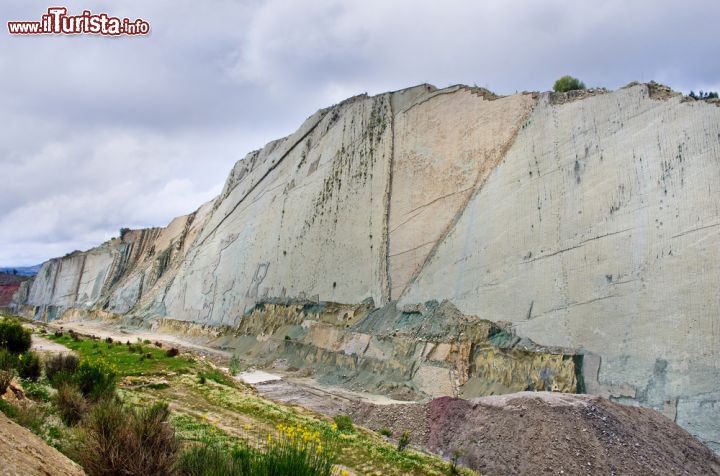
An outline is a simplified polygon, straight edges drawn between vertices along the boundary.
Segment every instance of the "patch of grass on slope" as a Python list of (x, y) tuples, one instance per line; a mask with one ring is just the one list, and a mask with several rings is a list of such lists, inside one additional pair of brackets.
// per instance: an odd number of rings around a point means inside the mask
[(109, 343), (103, 340), (84, 338), (76, 340), (67, 335), (60, 336), (48, 335), (47, 337), (55, 342), (63, 345), (78, 353), (81, 358), (102, 359), (114, 366), (121, 377), (158, 374), (169, 372), (184, 373), (191, 372), (195, 367), (195, 361), (181, 356), (169, 357), (164, 349), (149, 345), (135, 344), (128, 345), (124, 343), (116, 342)]
[[(329, 419), (301, 407), (275, 403), (258, 395), (252, 390), (236, 382), (227, 374), (205, 362), (182, 356), (168, 357), (163, 349), (146, 345), (139, 351), (131, 349), (124, 343), (108, 343), (102, 340), (84, 339), (76, 340), (67, 335), (61, 336), (47, 335), (50, 339), (77, 352), (81, 358), (102, 358), (116, 368), (118, 375), (130, 377), (164, 375), (170, 385), (162, 388), (144, 387), (126, 387), (119, 390), (124, 400), (132, 405), (147, 406), (159, 400), (169, 401), (172, 412), (171, 421), (181, 439), (190, 444), (211, 438), (228, 447), (245, 440), (255, 445), (263, 446), (268, 434), (273, 433), (277, 425), (300, 425), (312, 431), (326, 431), (334, 423)], [(359, 474), (406, 475), (448, 475), (449, 463), (437, 457), (410, 449), (402, 451), (373, 432), (356, 427), (351, 431), (339, 432), (337, 440), (337, 464), (354, 469)], [(460, 474), (476, 474), (462, 468)]]

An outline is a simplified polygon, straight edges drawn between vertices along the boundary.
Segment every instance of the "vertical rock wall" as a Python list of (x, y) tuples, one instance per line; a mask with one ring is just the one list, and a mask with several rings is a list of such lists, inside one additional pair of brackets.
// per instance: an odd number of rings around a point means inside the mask
[[(456, 86), (440, 90), (423, 85), (373, 97), (359, 96), (314, 114), (293, 134), (249, 154), (233, 168), (220, 196), (190, 215), (176, 219), (166, 228), (137, 230), (94, 249), (46, 262), (29, 291), (27, 303), (51, 319), (71, 307), (104, 310), (151, 320), (247, 329), (246, 318), (263, 319), (258, 306), (270, 302), (367, 304), (378, 308), (397, 304), (399, 329), (424, 302), (448, 300), (469, 320), (509, 321), (518, 335), (544, 346), (556, 346), (585, 354), (583, 368), (588, 391), (657, 408), (720, 450), (720, 424), (715, 416), (720, 406), (720, 299), (716, 290), (720, 277), (720, 108), (703, 102), (686, 102), (651, 85), (636, 85), (614, 92), (519, 94), (500, 99), (481, 89)], [(442, 388), (456, 387), (451, 375), (421, 351), (406, 354), (419, 362), (402, 371), (420, 387), (429, 389), (440, 371), (450, 376)], [(358, 356), (385, 355), (372, 345), (373, 328), (347, 338), (358, 350), (325, 355), (325, 366), (340, 360), (355, 366)], [(456, 372), (480, 377), (497, 355), (465, 353), (477, 372)], [(548, 360), (540, 355), (516, 365), (520, 383)], [(341, 333), (319, 327), (302, 342), (278, 343), (278, 348), (307, 349), (321, 330), (330, 337)], [(554, 367), (559, 375), (572, 369), (563, 350)], [(391, 344), (404, 348), (416, 335)], [(358, 323), (350, 321), (331, 324), (341, 329)], [(472, 381), (473, 388), (485, 391), (483, 381)], [(377, 311), (371, 319), (383, 321), (385, 313)]]

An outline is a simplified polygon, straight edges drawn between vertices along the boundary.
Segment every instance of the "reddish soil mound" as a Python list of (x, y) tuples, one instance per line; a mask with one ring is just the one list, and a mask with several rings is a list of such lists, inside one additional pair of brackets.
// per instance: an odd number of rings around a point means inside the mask
[(0, 273), (0, 306), (6, 306), (10, 304), (12, 297), (19, 287), (22, 282), (29, 278), (5, 273)]
[(396, 436), (407, 430), (411, 433), (413, 443), (449, 458), (454, 451), (460, 452), (460, 462), (487, 475), (534, 474), (671, 475), (720, 475), (720, 458), (679, 426), (654, 410), (620, 405), (598, 397), (537, 392), (522, 393), (476, 399), (471, 401), (446, 397), (436, 399), (427, 404), (375, 406), (364, 404), (355, 406), (352, 412), (357, 422), (373, 429), (389, 427)]

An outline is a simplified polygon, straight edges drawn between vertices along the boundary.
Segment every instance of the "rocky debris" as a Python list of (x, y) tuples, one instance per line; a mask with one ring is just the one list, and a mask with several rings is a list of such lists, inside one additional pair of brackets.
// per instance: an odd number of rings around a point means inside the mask
[(445, 397), (423, 404), (391, 405), (373, 405), (355, 402), (349, 412), (357, 423), (375, 430), (388, 427), (396, 437), (406, 431), (410, 432), (412, 443), (449, 458), (456, 451), (460, 453), (460, 462), (486, 475), (542, 474), (590, 475), (677, 475), (720, 474), (720, 458), (679, 426), (654, 410), (621, 405), (599, 397), (538, 392), (523, 392), (514, 394), (467, 400)]
[(559, 105), (584, 99), (595, 96), (609, 93), (610, 91), (605, 88), (591, 88), (587, 89), (583, 89), (564, 92), (552, 92), (548, 93), (548, 99), (550, 104), (555, 105)]
[(668, 86), (652, 81), (646, 85), (647, 86), (650, 98), (657, 100), (665, 100), (670, 99), (674, 97), (681, 96), (682, 94), (673, 90)]
[(80, 467), (58, 451), (48, 445), (41, 439), (26, 429), (8, 419), (4, 414), (0, 413), (0, 475), (14, 475), (78, 476), (86, 474)]

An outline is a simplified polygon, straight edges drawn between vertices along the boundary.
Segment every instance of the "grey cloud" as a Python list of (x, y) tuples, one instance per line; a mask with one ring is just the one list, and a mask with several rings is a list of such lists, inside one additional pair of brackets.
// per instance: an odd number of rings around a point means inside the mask
[[(150, 20), (153, 33), (147, 38), (47, 37), (0, 37), (0, 172), (4, 193), (0, 208), (0, 265), (32, 264), (77, 248), (87, 248), (114, 235), (120, 226), (161, 226), (174, 216), (190, 212), (219, 190), (232, 164), (250, 150), (289, 133), (316, 110), (361, 92), (377, 93), (425, 82), (443, 86), (460, 82), (486, 86), (502, 94), (522, 90), (547, 90), (561, 74), (574, 74), (590, 85), (616, 88), (634, 80), (659, 80), (679, 90), (720, 90), (720, 65), (712, 56), (720, 44), (715, 24), (720, 8), (716, 0), (669, 0), (521, 1), (321, 0), (215, 1), (203, 3), (189, 0), (128, 1), (112, 4), (98, 0), (73, 0), (66, 3), (71, 13), (87, 10)], [(46, 6), (23, 0), (4, 0), (2, 21), (39, 18)]]

